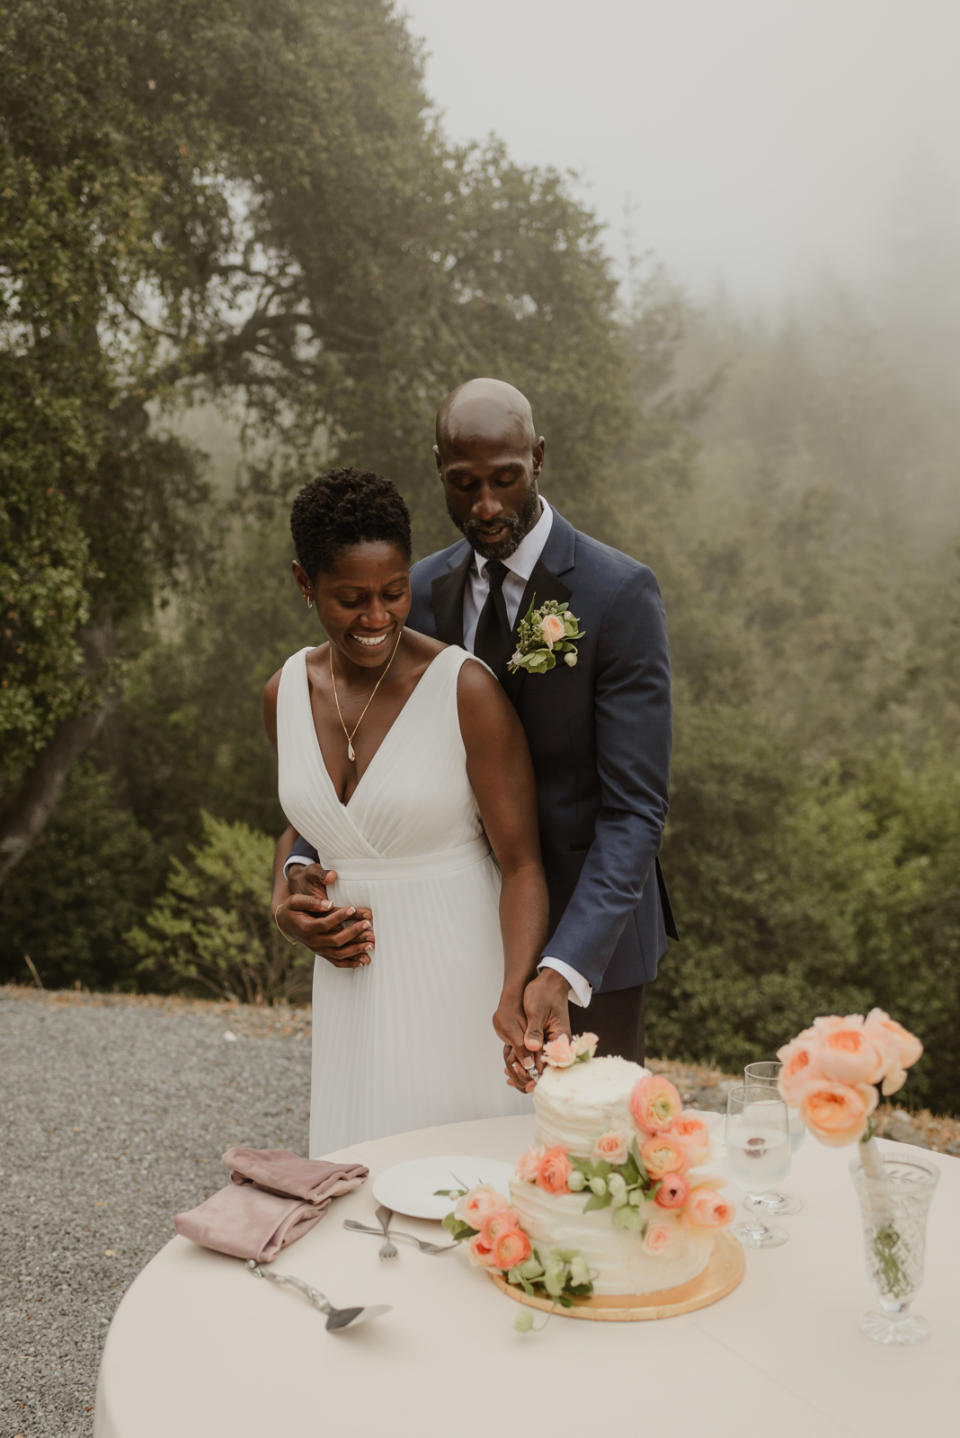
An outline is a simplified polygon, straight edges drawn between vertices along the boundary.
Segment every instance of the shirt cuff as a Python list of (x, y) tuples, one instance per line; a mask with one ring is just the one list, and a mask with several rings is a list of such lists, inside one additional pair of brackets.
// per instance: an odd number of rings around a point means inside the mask
[(283, 875), (286, 880), (289, 876), (289, 871), (291, 867), (299, 865), (303, 866), (307, 865), (310, 861), (304, 854), (291, 854), (284, 863), (283, 868)]
[(573, 1002), (584, 1008), (588, 1007), (592, 997), (592, 986), (584, 976), (565, 962), (545, 955), (538, 964), (538, 972), (545, 968), (550, 968), (561, 974), (568, 982), (571, 990), (570, 997)]

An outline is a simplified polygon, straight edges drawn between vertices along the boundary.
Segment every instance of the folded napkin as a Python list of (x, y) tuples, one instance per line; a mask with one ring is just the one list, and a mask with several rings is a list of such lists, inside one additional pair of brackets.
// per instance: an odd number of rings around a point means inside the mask
[(300, 1198), (314, 1204), (354, 1190), (366, 1179), (369, 1170), (361, 1164), (335, 1163), (324, 1160), (307, 1160), (283, 1149), (267, 1149), (259, 1150), (233, 1145), (222, 1155), (222, 1162), (231, 1169), (231, 1181), (238, 1185), (254, 1184), (270, 1192)]
[(283, 1150), (257, 1150), (233, 1147), (223, 1155), (223, 1162), (232, 1168), (231, 1183), (194, 1208), (174, 1216), (174, 1227), (179, 1234), (203, 1246), (230, 1255), (267, 1263), (283, 1248), (302, 1236), (321, 1220), (334, 1197), (358, 1188), (369, 1174), (366, 1167), (356, 1164), (337, 1164), (322, 1160), (305, 1160)]

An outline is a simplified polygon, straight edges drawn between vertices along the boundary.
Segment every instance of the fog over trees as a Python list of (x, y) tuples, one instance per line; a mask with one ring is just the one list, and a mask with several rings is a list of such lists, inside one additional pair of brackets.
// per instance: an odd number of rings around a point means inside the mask
[(17, 0), (0, 19), (0, 784), (0, 976), (55, 985), (305, 998), (308, 971), (271, 927), (267, 896), (272, 837), (282, 824), (260, 712), (261, 685), (291, 651), (319, 637), (289, 578), (288, 502), (301, 482), (332, 461), (380, 469), (397, 479), (413, 510), (417, 555), (451, 541), (430, 452), (433, 409), (446, 390), (470, 373), (498, 373), (525, 389), (548, 441), (544, 491), (572, 522), (650, 564), (663, 586), (673, 655), (676, 711), (672, 804), (663, 858), (682, 933), (649, 997), (650, 1051), (734, 1066), (772, 1050), (818, 1013), (884, 1006), (921, 1035), (933, 1057), (911, 1075), (910, 1100), (960, 1111), (960, 766), (960, 191), (931, 153), (912, 157), (857, 271), (826, 265), (762, 308), (719, 286), (692, 301), (634, 216), (630, 245), (641, 258), (623, 280), (579, 187), (553, 169), (521, 163), (500, 140), (453, 144), (430, 105), (411, 29), (385, 0), (196, 1), (179, 12), (189, 45), (160, 0), (66, 9), (44, 0)]

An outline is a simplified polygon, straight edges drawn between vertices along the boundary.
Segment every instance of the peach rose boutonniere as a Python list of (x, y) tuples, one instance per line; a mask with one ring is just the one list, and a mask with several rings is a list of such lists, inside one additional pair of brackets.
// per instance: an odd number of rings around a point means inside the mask
[(579, 620), (570, 610), (567, 601), (548, 600), (537, 609), (535, 595), (526, 614), (520, 621), (517, 631), (517, 647), (508, 664), (509, 672), (516, 673), (523, 669), (532, 674), (545, 674), (555, 667), (559, 655), (568, 667), (575, 667), (578, 661), (575, 641), (583, 637), (585, 632), (579, 628)]

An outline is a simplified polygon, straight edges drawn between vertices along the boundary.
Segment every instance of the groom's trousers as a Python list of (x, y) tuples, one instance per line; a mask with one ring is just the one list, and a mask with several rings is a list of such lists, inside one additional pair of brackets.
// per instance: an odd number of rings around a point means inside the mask
[(571, 1023), (574, 1030), (594, 1032), (598, 1037), (597, 1055), (617, 1055), (642, 1064), (644, 1059), (644, 1007), (645, 985), (594, 994), (586, 1011), (570, 1004)]

